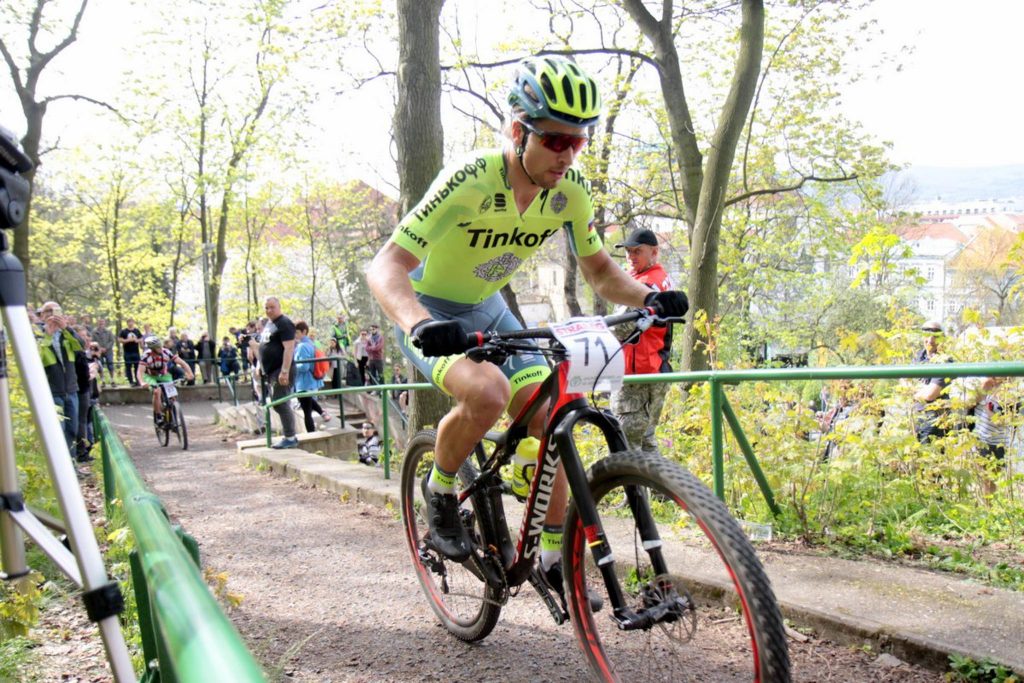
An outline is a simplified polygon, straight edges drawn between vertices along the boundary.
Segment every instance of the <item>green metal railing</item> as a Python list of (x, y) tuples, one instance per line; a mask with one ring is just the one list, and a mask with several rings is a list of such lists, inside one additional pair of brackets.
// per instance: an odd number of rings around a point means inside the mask
[[(348, 393), (437, 389), (430, 383), (401, 383), (399, 384), (390, 384), (344, 387), (335, 389), (310, 391), (290, 394), (264, 404), (266, 432), (266, 447), (272, 446), (272, 436), (270, 426), (270, 410), (295, 398), (327, 396), (341, 396)], [(385, 480), (390, 478), (389, 402), (382, 395), (382, 432), (381, 436), (383, 453), (383, 467)]]
[(94, 424), (101, 446), (105, 496), (108, 506), (116, 497), (121, 500), (137, 547), (130, 558), (132, 580), (137, 604), (144, 658), (148, 664), (142, 681), (166, 683), (201, 681), (266, 681), (261, 669), (203, 581), (200, 571), (198, 545), (178, 527), (172, 527), (158, 497), (147, 489), (116, 433), (105, 416), (97, 410)]
[(724, 474), (724, 444), (722, 420), (724, 416), (745, 458), (772, 513), (777, 516), (779, 511), (772, 491), (754, 453), (724, 392), (724, 386), (745, 381), (775, 381), (849, 379), (883, 379), (1024, 376), (1024, 362), (996, 362), (992, 363), (942, 363), (884, 366), (796, 368), (686, 372), (631, 376), (626, 378), (626, 383), (689, 382), (707, 382), (710, 386), (710, 400), (712, 427), (713, 490), (718, 497), (724, 500), (725, 483)]
[[(713, 491), (723, 501), (725, 493), (724, 458), (724, 418), (772, 514), (776, 515), (780, 512), (770, 485), (724, 391), (724, 387), (746, 381), (809, 381), (839, 379), (880, 379), (1024, 376), (1024, 362), (920, 364), (907, 365), (700, 371), (626, 376), (625, 384), (640, 384), (677, 382), (692, 383), (707, 382), (710, 386), (710, 395)], [(393, 384), (350, 387), (290, 395), (266, 405), (268, 426), (270, 408), (297, 397), (375, 391), (437, 389), (427, 382), (412, 384)], [(382, 439), (385, 478), (390, 478), (390, 449), (388, 403), (385, 399), (382, 403)], [(271, 445), (271, 434), (267, 429), (267, 446)]]

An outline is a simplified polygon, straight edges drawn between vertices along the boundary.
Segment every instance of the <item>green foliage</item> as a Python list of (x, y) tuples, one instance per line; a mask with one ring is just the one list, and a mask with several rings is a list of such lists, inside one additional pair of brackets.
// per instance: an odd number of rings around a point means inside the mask
[(1007, 667), (988, 660), (979, 662), (969, 657), (954, 654), (949, 657), (950, 672), (946, 674), (946, 680), (952, 683), (1020, 683), (1022, 678)]
[(33, 648), (35, 644), (30, 639), (22, 636), (18, 636), (7, 639), (0, 639), (0, 681), (28, 681), (33, 680), (26, 677), (35, 659)]
[[(780, 536), (837, 552), (911, 560), (937, 569), (965, 574), (994, 586), (1024, 591), (1024, 474), (980, 454), (978, 438), (967, 428), (966, 409), (973, 404), (971, 380), (954, 380), (947, 437), (925, 444), (918, 443), (913, 430), (912, 395), (918, 383), (904, 380), (844, 380), (825, 383), (827, 390), (854, 404), (849, 416), (824, 435), (814, 404), (822, 383), (786, 382), (742, 382), (725, 390), (782, 511), (774, 520), (743, 456), (726, 428), (724, 460), (727, 504), (738, 518), (760, 522), (771, 521)], [(712, 482), (710, 400), (708, 384), (696, 384), (686, 392), (677, 384), (669, 391), (656, 434), (663, 454), (681, 463), (710, 486)], [(866, 355), (905, 362), (920, 339), (906, 326), (887, 332), (863, 348)], [(977, 342), (987, 334), (984, 330), (948, 347), (955, 357), (966, 361), (1021, 357), (1021, 347), (1006, 342), (998, 349)], [(581, 454), (587, 465), (604, 455), (606, 448), (598, 430), (582, 426), (576, 430)], [(1018, 382), (1006, 382), (995, 390), (1004, 406), (1016, 405), (1024, 391)], [(1024, 415), (1010, 410), (999, 416), (1004, 425), (1024, 428)], [(823, 459), (827, 447), (832, 457)]]

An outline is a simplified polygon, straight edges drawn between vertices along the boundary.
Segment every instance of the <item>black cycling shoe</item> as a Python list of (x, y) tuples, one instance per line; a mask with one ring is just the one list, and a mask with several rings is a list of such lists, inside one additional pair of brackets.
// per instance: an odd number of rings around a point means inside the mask
[(457, 496), (450, 494), (442, 494), (431, 491), (428, 486), (429, 473), (423, 478), (421, 486), (425, 504), (424, 512), (430, 529), (431, 545), (448, 558), (457, 562), (462, 562), (469, 558), (471, 551), (471, 542), (468, 533), (462, 523)]
[[(562, 563), (559, 561), (546, 570), (540, 567), (539, 575), (542, 581), (548, 589), (554, 591), (560, 596), (563, 606), (566, 605), (564, 589), (564, 582), (562, 568)], [(595, 613), (600, 611), (603, 606), (603, 599), (593, 590), (589, 588), (587, 590), (591, 612)]]

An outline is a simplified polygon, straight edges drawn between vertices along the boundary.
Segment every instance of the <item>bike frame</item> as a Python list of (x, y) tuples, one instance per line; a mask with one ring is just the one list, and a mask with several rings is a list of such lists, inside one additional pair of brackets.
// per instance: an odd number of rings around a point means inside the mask
[[(550, 374), (537, 389), (506, 431), (496, 438), (498, 445), (489, 459), (480, 443), (475, 450), (481, 472), (460, 495), (460, 502), (472, 497), (481, 523), (484, 545), (499, 548), (503, 564), (504, 579), (510, 587), (519, 586), (528, 579), (538, 556), (539, 543), (559, 463), (563, 465), (572, 497), (578, 510), (588, 544), (608, 590), (608, 595), (617, 616), (627, 611), (625, 599), (615, 572), (613, 555), (605, 535), (595, 503), (590, 493), (589, 482), (573, 438), (573, 427), (582, 422), (593, 424), (600, 429), (611, 452), (626, 451), (628, 446), (617, 419), (591, 405), (584, 394), (567, 391), (569, 360), (559, 355)], [(513, 543), (504, 513), (499, 468), (509, 460), (519, 441), (527, 436), (527, 425), (546, 402), (548, 407), (541, 443), (539, 461), (533, 478), (517, 540)], [(634, 487), (627, 487), (628, 503), (636, 515), (644, 547), (650, 556), (655, 571), (666, 574), (667, 568), (660, 551), (660, 542), (647, 499)], [(470, 561), (466, 564), (482, 570), (480, 578), (500, 589), (502, 577), (494, 576), (478, 563)]]

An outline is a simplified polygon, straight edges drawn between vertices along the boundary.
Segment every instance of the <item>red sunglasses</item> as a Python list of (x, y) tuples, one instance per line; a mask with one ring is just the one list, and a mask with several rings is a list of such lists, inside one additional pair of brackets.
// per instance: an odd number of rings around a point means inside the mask
[(557, 153), (561, 153), (572, 147), (574, 153), (578, 153), (587, 145), (590, 140), (589, 136), (585, 135), (576, 135), (554, 132), (542, 131), (526, 121), (519, 121), (523, 127), (532, 134), (536, 135), (542, 146), (551, 151)]

